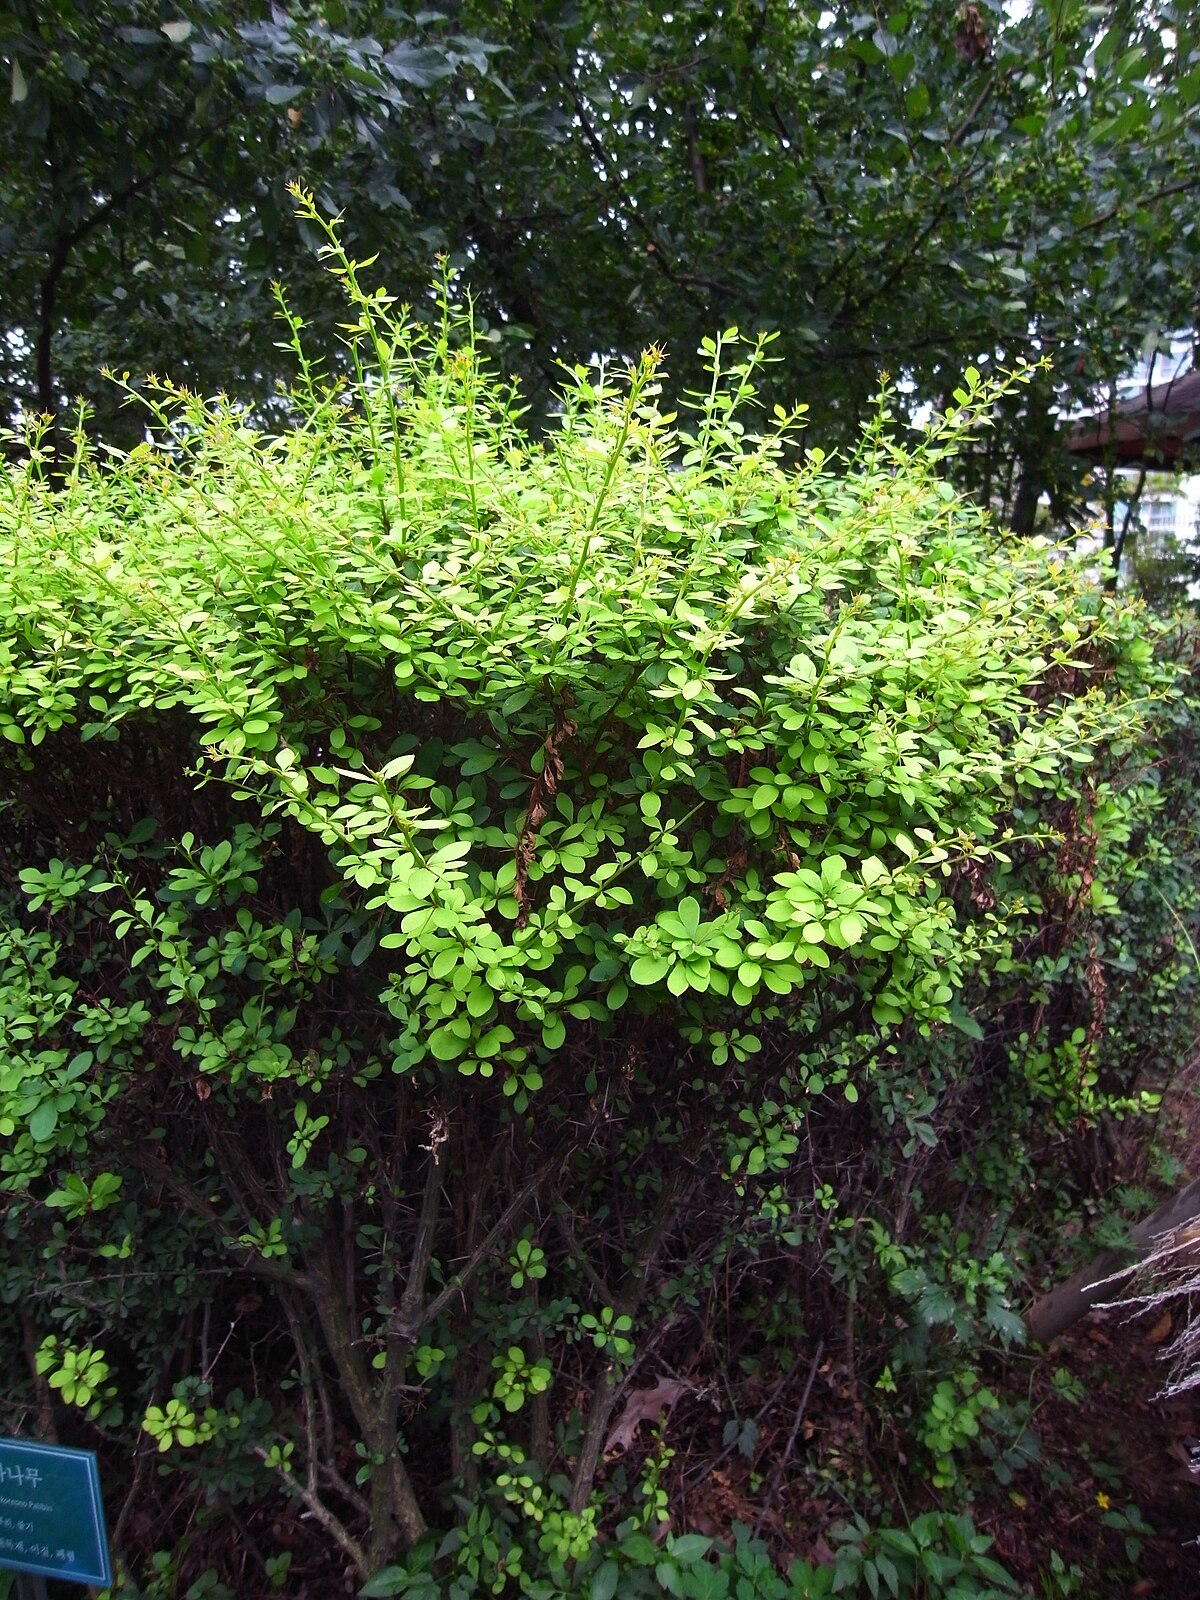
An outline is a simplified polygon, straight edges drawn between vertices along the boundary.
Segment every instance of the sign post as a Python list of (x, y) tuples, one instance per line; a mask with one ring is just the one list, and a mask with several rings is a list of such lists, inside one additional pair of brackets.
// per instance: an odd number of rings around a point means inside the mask
[(96, 1457), (93, 1453), (12, 1438), (0, 1438), (0, 1568), (18, 1573), (18, 1593), (33, 1600), (45, 1595), (44, 1579), (51, 1577), (102, 1588), (111, 1587), (112, 1575)]

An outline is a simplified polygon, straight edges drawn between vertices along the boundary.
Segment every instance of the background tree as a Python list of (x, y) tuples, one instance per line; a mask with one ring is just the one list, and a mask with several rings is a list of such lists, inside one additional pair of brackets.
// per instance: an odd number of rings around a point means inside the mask
[(382, 258), (391, 290), (419, 301), (439, 248), (462, 261), (506, 360), (544, 410), (561, 357), (666, 344), (676, 385), (699, 380), (698, 340), (716, 324), (777, 330), (775, 396), (808, 400), (821, 444), (853, 441), (881, 368), (900, 378), (912, 410), (947, 397), (967, 364), (1051, 354), (1056, 378), (1013, 403), (962, 469), (966, 484), (1025, 532), (1043, 492), (1061, 521), (1076, 507), (1079, 467), (1060, 450), (1058, 412), (1118, 377), (1149, 339), (1195, 320), (1197, 235), (1187, 198), (1200, 184), (1200, 50), (1191, 6), (1173, 2), (1035, 5), (1022, 17), (994, 0), (921, 0), (895, 9), (745, 0), (658, 8), (628, 0), (449, 5), (414, 18), (387, 0), (339, 0), (282, 10), (225, 0), (120, 0), (101, 14), (61, 1), (0, 12), (11, 89), (1, 136), (6, 390), (14, 407), (56, 410), (77, 390), (95, 401), (111, 434), (113, 401), (95, 376), (100, 364), (160, 370), (255, 401), (272, 394), (278, 370), (267, 280), (282, 275), (311, 310), (337, 315), (312, 270), (312, 239), (291, 217), (282, 184), (302, 174)]
[(465, 138), (476, 114), (467, 96), (471, 82), (487, 72), (493, 48), (434, 18), (422, 29), (387, 4), (303, 6), (286, 15), (278, 7), (199, 0), (179, 7), (134, 0), (99, 8), (24, 4), (0, 13), (0, 36), (12, 83), (0, 136), (0, 248), (6, 276), (0, 373), (10, 411), (58, 414), (77, 393), (86, 396), (105, 435), (127, 441), (138, 426), (118, 421), (116, 392), (100, 380), (100, 366), (170, 372), (174, 379), (261, 403), (273, 394), (281, 367), (269, 285), (278, 273), (299, 285), (314, 314), (336, 311), (323, 274), (314, 269), (315, 236), (293, 218), (284, 185), (299, 172), (311, 172), (356, 221), (351, 236), (374, 238), (407, 283), (424, 284), (444, 234), (427, 220), (414, 220), (410, 192), (420, 191), (420, 177)]

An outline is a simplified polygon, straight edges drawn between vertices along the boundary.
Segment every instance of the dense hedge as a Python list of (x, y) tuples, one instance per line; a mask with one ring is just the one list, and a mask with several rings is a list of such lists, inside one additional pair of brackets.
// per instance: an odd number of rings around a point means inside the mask
[[(669, 1511), (682, 1533), (718, 1457), (750, 1464), (763, 1526), (781, 1530), (783, 1433), (807, 1381), (851, 1409), (853, 1434), (906, 1442), (930, 1490), (960, 1494), (979, 1432), (1000, 1455), (1026, 1435), (982, 1380), (988, 1353), (1022, 1337), (1013, 1299), (1078, 1189), (1097, 1129), (1151, 1101), (1134, 1043), (1157, 1008), (1185, 1032), (1191, 989), (1171, 918), (1187, 917), (1185, 774), (1168, 745), (1188, 711), (1167, 640), (1043, 543), (1007, 544), (939, 478), (939, 463), (986, 418), (993, 393), (972, 373), (955, 409), (911, 447), (895, 438), (885, 393), (850, 462), (799, 450), (799, 415), (756, 415), (753, 376), (766, 351), (728, 332), (708, 346), (714, 383), (678, 420), (660, 410), (657, 351), (623, 372), (571, 369), (551, 436), (531, 443), (447, 289), (416, 318), (398, 315), (331, 246), (352, 306), (353, 385), (325, 387), (303, 356), (286, 432), (265, 437), (229, 407), (150, 380), (127, 387), (148, 413), (148, 444), (117, 460), (79, 446), (73, 464), (9, 468), (0, 488), (0, 991), (4, 1337), (29, 1360), (5, 1392), (10, 1427), (50, 1429), (101, 1448), (128, 1594), (286, 1588), (289, 1560), (383, 1593), (611, 1593), (672, 1560), (647, 1538)], [(654, 1585), (714, 1595), (763, 1555), (744, 1542), (718, 1566), (700, 1539)], [(923, 1558), (859, 1525), (838, 1569), (851, 1590)], [(934, 1519), (928, 1561), (1004, 1586), (969, 1527)], [(824, 1592), (832, 1573), (795, 1570), (792, 1593)], [(866, 1493), (869, 1517), (887, 1516), (885, 1485)]]

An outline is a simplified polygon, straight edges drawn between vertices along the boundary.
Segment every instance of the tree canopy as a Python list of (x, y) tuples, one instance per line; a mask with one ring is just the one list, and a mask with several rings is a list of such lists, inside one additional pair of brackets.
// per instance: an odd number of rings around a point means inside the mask
[(854, 439), (881, 368), (898, 377), (912, 409), (947, 398), (966, 365), (1052, 355), (1055, 377), (1013, 403), (961, 471), (969, 486), (1024, 529), (1043, 489), (1066, 516), (1081, 469), (1060, 448), (1055, 405), (1084, 398), (1166, 330), (1194, 322), (1198, 234), (1185, 197), (1200, 184), (1200, 41), (1190, 5), (1155, 0), (1003, 6), (998, 0), (919, 0), (894, 8), (749, 0), (656, 7), (631, 1), (456, 3), (411, 14), (386, 0), (325, 0), (285, 11), (248, 0), (119, 0), (99, 13), (68, 1), (10, 4), (0, 14), (10, 88), (0, 139), (0, 251), (7, 269), (0, 360), (10, 409), (53, 411), (86, 394), (110, 437), (122, 437), (99, 366), (152, 370), (262, 403), (286, 367), (271, 320), (270, 279), (284, 277), (310, 314), (338, 315), (314, 268), (315, 236), (291, 214), (284, 184), (299, 176), (345, 216), (352, 244), (367, 240), (391, 292), (420, 304), (438, 250), (463, 265), (503, 362), (526, 381), (535, 410), (545, 407), (564, 353), (635, 353), (652, 340), (666, 344), (671, 381), (680, 389), (699, 378), (701, 335), (723, 325), (778, 332), (773, 398), (808, 401), (820, 444)]

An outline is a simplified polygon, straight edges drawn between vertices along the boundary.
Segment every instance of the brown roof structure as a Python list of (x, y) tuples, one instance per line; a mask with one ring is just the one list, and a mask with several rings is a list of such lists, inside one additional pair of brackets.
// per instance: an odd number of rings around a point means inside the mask
[(1079, 422), (1066, 441), (1068, 451), (1097, 460), (1112, 459), (1116, 465), (1168, 468), (1189, 459), (1200, 457), (1200, 368), (1162, 384), (1158, 384), (1121, 403), (1112, 415), (1094, 415)]

